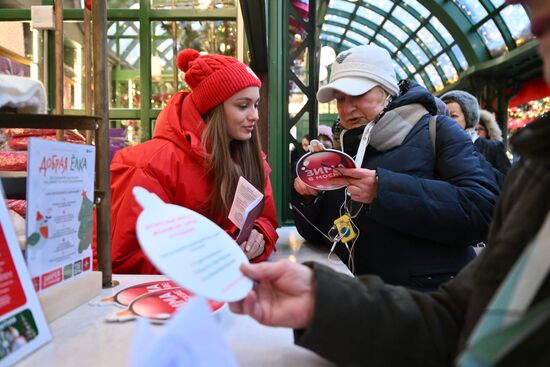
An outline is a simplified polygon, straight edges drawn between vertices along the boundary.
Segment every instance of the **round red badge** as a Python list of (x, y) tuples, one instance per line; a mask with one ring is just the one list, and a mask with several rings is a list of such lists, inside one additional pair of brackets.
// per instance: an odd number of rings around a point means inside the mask
[(344, 152), (332, 149), (326, 149), (318, 152), (306, 153), (298, 162), (296, 168), (297, 176), (307, 185), (317, 190), (334, 190), (345, 186), (341, 185), (336, 185), (331, 182), (333, 178), (342, 176), (341, 172), (337, 168), (356, 168), (353, 158)]

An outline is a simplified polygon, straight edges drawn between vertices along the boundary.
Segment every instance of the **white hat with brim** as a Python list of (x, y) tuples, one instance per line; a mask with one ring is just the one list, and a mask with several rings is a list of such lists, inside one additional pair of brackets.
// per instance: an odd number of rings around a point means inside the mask
[(335, 98), (334, 91), (339, 91), (347, 95), (356, 96), (364, 94), (370, 90), (375, 86), (380, 86), (387, 92), (393, 96), (398, 95), (399, 89), (394, 68), (394, 63), (388, 51), (381, 47), (374, 45), (363, 45), (354, 47), (339, 54), (336, 58), (331, 67), (331, 75), (329, 84), (319, 89), (317, 96), (318, 101), (322, 103), (328, 102)]
[(317, 100), (322, 103), (325, 103), (335, 99), (334, 92), (340, 92), (352, 96), (356, 96), (361, 95), (369, 91), (376, 86), (380, 86), (380, 84), (370, 79), (355, 77), (349, 77), (345, 78), (341, 78), (334, 81), (319, 89), (317, 93)]

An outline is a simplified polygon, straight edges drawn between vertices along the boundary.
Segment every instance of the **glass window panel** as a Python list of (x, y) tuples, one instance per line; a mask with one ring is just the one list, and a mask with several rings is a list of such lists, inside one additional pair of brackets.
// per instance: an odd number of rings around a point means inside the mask
[(466, 70), (469, 66), (469, 65), (464, 55), (458, 45), (454, 45), (451, 49), (451, 50), (455, 56), (459, 63), (462, 69), (462, 70)]
[(43, 81), (43, 75), (39, 75), (35, 73), (31, 76), (31, 69), (37, 72), (43, 69), (43, 38), (40, 36), (43, 32), (31, 31), (29, 22), (11, 21), (9, 22), (0, 22), (0, 46), (10, 52), (0, 54), (0, 74), (16, 75), (26, 77), (30, 76), (34, 79)]
[(30, 9), (31, 6), (42, 5), (42, 0), (28, 0), (21, 4), (20, 2), (14, 1), (16, 2), (10, 1), (0, 1), (0, 8), (4, 8), (25, 9)]
[(347, 37), (355, 41), (360, 44), (367, 44), (370, 40), (367, 38), (357, 33), (350, 29), (346, 34), (346, 38)]
[(398, 75), (400, 80), (405, 79), (408, 77), (406, 73), (401, 66), (400, 66), (396, 63), (394, 63), (394, 69), (396, 70), (397, 74)]
[(374, 30), (366, 25), (360, 23), (356, 21), (352, 21), (351, 24), (351, 28), (354, 29), (359, 30), (364, 33), (368, 34), (370, 36), (374, 35)]
[(350, 19), (339, 16), (331, 14), (327, 14), (325, 17), (325, 21), (331, 21), (339, 24), (346, 25), (349, 23), (349, 20)]
[(487, 16), (487, 12), (481, 4), (479, 0), (452, 0), (472, 22), (473, 24), (477, 24), (480, 20)]
[(519, 46), (527, 41), (533, 37), (530, 31), (530, 21), (524, 9), (521, 5), (511, 5), (506, 7), (502, 10), (500, 14), (504, 21), (508, 27), (512, 36), (516, 42), (516, 45)]
[[(119, 22), (108, 22), (108, 35), (107, 39), (109, 54), (113, 56), (109, 58), (109, 75), (111, 76), (110, 93), (110, 108), (140, 108), (140, 78), (139, 63), (140, 59), (139, 26), (139, 22), (117, 21)], [(125, 35), (123, 34), (126, 29), (132, 29), (136, 34)]]
[(141, 124), (140, 120), (109, 120), (111, 127), (115, 127), (122, 128), (124, 131), (125, 145), (135, 145), (141, 143)]
[(342, 0), (333, 0), (331, 1), (330, 2), (330, 6), (332, 9), (336, 9), (350, 13), (351, 13), (355, 10), (356, 5), (348, 1)]
[(501, 33), (492, 19), (484, 23), (478, 30), (478, 32), (481, 36), (483, 40), (490, 52), (491, 56), (495, 57), (507, 52), (507, 48), (504, 40)]
[(400, 5), (404, 7), (408, 6), (412, 7), (414, 10), (420, 14), (422, 18), (428, 18), (431, 14), (431, 12), (429, 11), (422, 5), (416, 0), (404, 0), (403, 4)]
[(426, 54), (414, 40), (412, 40), (407, 43), (406, 47), (410, 50), (419, 62), (422, 66), (422, 64), (426, 64), (429, 60)]
[(444, 86), (443, 82), (439, 74), (433, 65), (432, 66), (431, 64), (426, 66), (425, 70), (429, 77), (433, 86), (434, 86), (436, 91), (442, 90)]
[(394, 53), (397, 51), (397, 47), (385, 37), (383, 35), (379, 34), (376, 37), (380, 44), (387, 48), (392, 52), (390, 53)]
[[(152, 8), (161, 9), (165, 8), (170, 9), (170, 8), (191, 9), (210, 9), (231, 8), (235, 7), (235, 0), (169, 0), (151, 0)], [(173, 1), (176, 4), (173, 7)]]
[(343, 27), (335, 26), (336, 25), (331, 25), (324, 23), (321, 30), (331, 32), (337, 34), (343, 34), (345, 30)]
[(421, 85), (426, 88), (427, 88), (427, 87), (423, 79), (420, 75), (421, 74), (415, 74), (414, 77), (415, 80)]
[(139, 0), (107, 0), (107, 6), (108, 8), (112, 8), (129, 9), (129, 8), (134, 9), (139, 9)]
[(401, 62), (405, 65), (411, 74), (412, 74), (416, 72), (416, 69), (406, 56), (400, 51), (397, 54), (397, 56)]
[(393, 2), (388, 0), (371, 0), (369, 3), (374, 6), (388, 13), (393, 6)]
[(505, 0), (490, 0), (494, 7), (497, 8), (503, 4), (504, 4)]
[[(357, 11), (356, 16), (364, 18), (376, 24), (381, 24), (384, 19), (384, 17), (373, 11), (364, 7), (360, 6), (359, 6)], [(331, 5), (332, 7), (332, 3), (331, 1)]]
[(124, 24), (121, 30), (123, 35), (126, 36), (136, 36), (139, 34), (138, 29), (135, 24), (131, 23), (128, 23)]
[(320, 35), (320, 38), (323, 40), (335, 43), (339, 43), (340, 42), (340, 38), (333, 35), (328, 34), (324, 33)]
[(427, 28), (423, 27), (417, 32), (418, 36), (418, 40), (419, 39), (425, 44), (427, 49), (431, 52), (432, 56), (437, 54), (443, 49), (441, 45), (437, 39), (435, 37)]
[(356, 46), (359, 44), (353, 43), (347, 40), (343, 40), (342, 45), (346, 48), (351, 48)]
[(400, 28), (394, 23), (388, 20), (384, 25), (384, 29), (395, 37), (400, 41), (402, 42), (406, 41), (409, 37), (405, 31), (404, 31)]
[[(129, 9), (127, 8), (135, 9), (139, 9), (139, 0), (107, 0), (107, 8), (116, 8)], [(84, 0), (63, 0), (63, 5), (64, 9), (84, 9)]]
[(454, 39), (451, 35), (439, 20), (435, 17), (431, 17), (429, 21), (433, 27), (437, 30), (448, 45), (450, 45), (454, 43)]
[[(308, 61), (308, 48), (304, 48), (296, 57), (292, 62), (292, 64), (290, 67), (291, 71), (292, 71), (306, 88), (309, 84), (309, 72), (308, 74), (309, 69), (307, 61)], [(295, 89), (300, 91), (300, 93), (304, 93), (296, 84)]]
[[(152, 46), (151, 65), (152, 85), (151, 108), (162, 108), (173, 93), (185, 87), (181, 73), (174, 65), (174, 55), (186, 48), (190, 48), (215, 54), (221, 54), (236, 57), (236, 21), (165, 21), (151, 22), (152, 36)], [(176, 46), (176, 53), (174, 53), (174, 42)]]
[(458, 73), (456, 69), (452, 63), (451, 60), (447, 54), (442, 54), (437, 60), (437, 61), (445, 74), (445, 75), (450, 84), (457, 82), (458, 80)]
[(398, 6), (397, 6), (393, 12), (392, 15), (395, 17), (412, 30), (416, 30), (420, 25), (420, 23), (417, 18), (413, 17), (409, 12)]

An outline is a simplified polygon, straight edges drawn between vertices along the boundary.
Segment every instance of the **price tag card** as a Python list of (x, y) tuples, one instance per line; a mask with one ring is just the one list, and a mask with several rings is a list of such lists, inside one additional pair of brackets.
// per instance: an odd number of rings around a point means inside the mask
[(155, 194), (149, 192), (141, 187), (134, 187), (133, 193), (137, 201), (144, 209), (138, 218), (136, 226), (137, 236), (143, 250), (154, 265), (162, 272), (187, 290), (211, 300), (230, 302), (242, 299), (251, 290), (253, 283), (240, 272), (239, 267), (242, 263), (248, 263), (246, 256), (232, 238), (222, 229), (209, 219), (189, 209), (179, 206), (165, 203)]

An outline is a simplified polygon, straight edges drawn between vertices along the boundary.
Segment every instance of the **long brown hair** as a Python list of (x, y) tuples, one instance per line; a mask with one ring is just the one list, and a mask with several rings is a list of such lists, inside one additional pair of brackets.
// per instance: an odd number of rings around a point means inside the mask
[(202, 135), (202, 143), (205, 150), (210, 153), (210, 174), (214, 182), (214, 186), (209, 199), (211, 215), (216, 217), (220, 215), (227, 216), (229, 212), (240, 176), (242, 176), (261, 192), (263, 193), (265, 188), (265, 177), (260, 140), (257, 127), (253, 129), (251, 139), (244, 141), (231, 140), (228, 135), (223, 103), (210, 110), (205, 118), (206, 126)]

